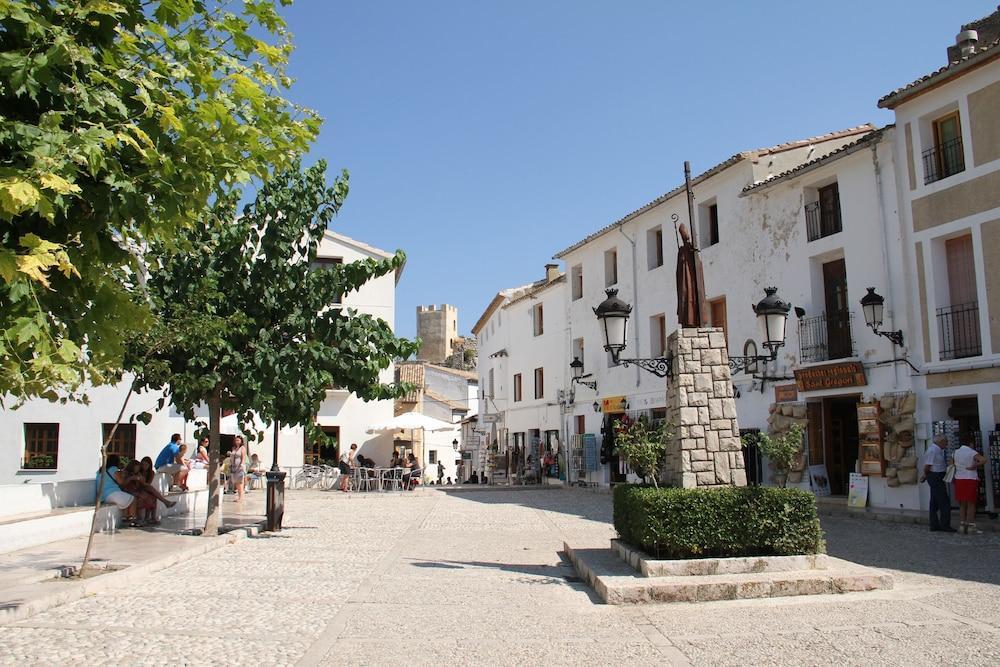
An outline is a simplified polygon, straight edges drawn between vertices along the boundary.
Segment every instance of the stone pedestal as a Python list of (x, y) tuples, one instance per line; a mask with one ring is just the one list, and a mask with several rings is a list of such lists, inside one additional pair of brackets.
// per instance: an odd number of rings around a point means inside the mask
[(674, 426), (674, 436), (668, 444), (665, 465), (665, 480), (670, 486), (688, 488), (706, 488), (746, 485), (746, 475), (724, 334), (722, 328), (684, 328), (671, 334), (667, 343), (667, 355), (674, 355), (674, 377), (668, 382), (667, 401), (667, 418)]

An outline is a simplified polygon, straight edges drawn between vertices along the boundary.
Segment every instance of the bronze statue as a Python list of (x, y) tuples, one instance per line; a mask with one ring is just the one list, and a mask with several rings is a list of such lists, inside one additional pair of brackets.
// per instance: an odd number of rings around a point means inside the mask
[(707, 322), (707, 310), (704, 298), (705, 294), (702, 265), (698, 251), (693, 245), (687, 227), (682, 223), (679, 228), (681, 243), (678, 249), (676, 273), (677, 303), (677, 310), (678, 320), (680, 328), (701, 327)]

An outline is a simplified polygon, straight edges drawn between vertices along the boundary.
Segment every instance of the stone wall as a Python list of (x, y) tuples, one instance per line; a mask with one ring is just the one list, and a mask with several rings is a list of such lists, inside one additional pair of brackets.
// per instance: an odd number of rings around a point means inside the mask
[(721, 328), (684, 328), (671, 334), (667, 343), (668, 356), (673, 354), (673, 378), (668, 380), (667, 401), (667, 418), (675, 427), (674, 438), (668, 443), (664, 478), (672, 487), (703, 488), (746, 485), (746, 476), (724, 333)]

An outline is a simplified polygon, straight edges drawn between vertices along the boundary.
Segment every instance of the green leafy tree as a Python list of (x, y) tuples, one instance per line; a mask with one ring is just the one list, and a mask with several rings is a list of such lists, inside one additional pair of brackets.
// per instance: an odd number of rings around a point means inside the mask
[(194, 0), (0, 0), (0, 287), (0, 394), (55, 399), (59, 388), (73, 392), (86, 381), (97, 383), (112, 379), (122, 360), (124, 335), (149, 324), (147, 304), (132, 297), (143, 247), (170, 242), (179, 230), (198, 223), (209, 202), (254, 178), (265, 179), (272, 169), (285, 167), (308, 147), (318, 130), (319, 118), (282, 97), (291, 82), (285, 70), (292, 43), (273, 0), (220, 1)]
[(773, 436), (762, 433), (751, 433), (745, 436), (748, 441), (756, 444), (760, 452), (768, 458), (778, 473), (781, 481), (780, 486), (784, 486), (784, 480), (796, 457), (802, 451), (803, 439), (803, 428), (798, 424), (792, 424), (786, 432)]
[(190, 419), (199, 405), (208, 406), (210, 447), (210, 503), (205, 534), (217, 532), (218, 502), (219, 425), (223, 408), (236, 410), (244, 432), (253, 415), (285, 425), (311, 425), (328, 388), (345, 387), (365, 400), (398, 398), (406, 387), (381, 383), (379, 374), (395, 360), (416, 352), (417, 344), (397, 337), (384, 320), (335, 305), (341, 296), (356, 290), (372, 279), (400, 269), (406, 260), (401, 250), (389, 259), (325, 265), (315, 263), (318, 247), (328, 226), (347, 194), (346, 174), (327, 187), (324, 162), (303, 171), (296, 165), (275, 175), (257, 194), (255, 201), (236, 216), (235, 196), (219, 202), (205, 223), (182, 232), (181, 243), (155, 245), (148, 256), (151, 265), (147, 288), (157, 320), (132, 342), (129, 369), (137, 374), (136, 387), (168, 390), (169, 402)]
[(654, 423), (644, 417), (636, 420), (624, 419), (616, 424), (615, 441), (616, 453), (625, 459), (634, 472), (644, 479), (651, 479), (654, 486), (658, 488), (659, 475), (665, 459), (667, 443), (673, 435), (673, 427), (667, 422)]

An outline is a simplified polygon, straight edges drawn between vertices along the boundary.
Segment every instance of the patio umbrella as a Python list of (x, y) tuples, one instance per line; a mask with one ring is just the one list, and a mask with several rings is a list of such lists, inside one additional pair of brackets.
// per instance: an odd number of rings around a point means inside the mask
[[(406, 429), (411, 430), (411, 442), (413, 439), (413, 431), (418, 429), (424, 431), (449, 431), (454, 429), (457, 425), (414, 412), (405, 412), (385, 422), (377, 423), (369, 428), (369, 431), (390, 431)], [(420, 460), (420, 466), (424, 468), (424, 461)], [(423, 459), (423, 451), (420, 458)]]

